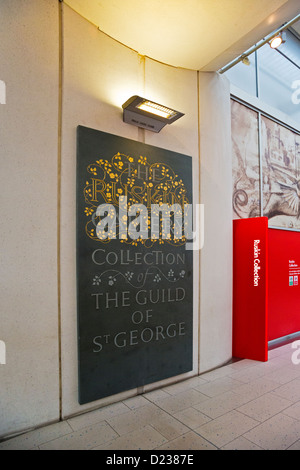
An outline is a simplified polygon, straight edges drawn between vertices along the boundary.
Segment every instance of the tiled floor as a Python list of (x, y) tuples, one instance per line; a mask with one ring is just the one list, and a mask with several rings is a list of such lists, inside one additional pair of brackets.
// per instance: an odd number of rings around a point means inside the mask
[(62, 450), (66, 449), (83, 450), (213, 450), (221, 449), (260, 450), (300, 450), (300, 365), (293, 365), (292, 355), (295, 350), (288, 344), (269, 351), (269, 361), (265, 363), (248, 360), (238, 361), (192, 379), (135, 397), (43, 428), (38, 429), (0, 443), (0, 450), (12, 449), (17, 450)]

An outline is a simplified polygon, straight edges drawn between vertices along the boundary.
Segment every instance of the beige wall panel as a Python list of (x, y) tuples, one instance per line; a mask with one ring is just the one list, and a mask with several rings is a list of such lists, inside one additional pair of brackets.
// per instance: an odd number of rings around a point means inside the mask
[(21, 431), (59, 418), (58, 314), (57, 281), (57, 141), (58, 87), (58, 1), (46, 0), (0, 0), (0, 28), (2, 32), (0, 44), (1, 79), (6, 85), (6, 104), (0, 104), (1, 216), (1, 273), (0, 296), (1, 302), (0, 339), (6, 342), (6, 365), (0, 365), (0, 436)]
[[(182, 153), (191, 156), (193, 160), (193, 204), (199, 204), (199, 153), (198, 130), (198, 103), (197, 72), (184, 69), (171, 67), (149, 59), (145, 59), (145, 75), (144, 96), (154, 101), (171, 108), (184, 113), (184, 116), (172, 124), (164, 127), (160, 133), (155, 133), (146, 131), (144, 137), (145, 143), (159, 147), (166, 148), (175, 152)], [(193, 345), (194, 349), (193, 362), (193, 371), (180, 377), (181, 379), (198, 373), (198, 329), (199, 307), (199, 261), (200, 251), (195, 249), (193, 260), (193, 272), (194, 284), (193, 293), (194, 315), (194, 334)], [(174, 381), (174, 377), (168, 381), (170, 382)]]
[[(81, 125), (138, 141), (138, 128), (123, 123), (122, 104), (132, 95), (141, 91), (143, 83), (143, 67), (137, 54), (108, 37), (64, 4), (63, 33), (64, 37), (63, 70), (63, 101), (61, 214), (61, 306), (62, 328), (62, 404), (63, 416), (69, 416), (97, 406), (119, 400), (130, 394), (122, 394), (85, 405), (79, 405), (78, 400), (77, 356), (77, 315), (76, 292), (76, 127)], [(137, 393), (133, 391), (130, 395)]]
[(232, 185), (231, 121), (229, 81), (225, 78), (213, 73), (199, 73), (200, 130), (200, 186), (201, 202), (205, 207), (205, 238), (204, 247), (201, 252), (200, 289), (200, 372), (212, 369), (231, 359), (232, 353), (232, 194), (230, 189)]
[[(76, 126), (82, 125), (190, 155), (194, 158), (196, 169), (198, 156), (197, 85), (197, 73), (168, 67), (153, 61), (146, 61), (136, 53), (109, 38), (66, 6), (64, 12), (64, 62), (62, 168), (62, 240), (61, 251), (62, 273), (62, 329), (63, 415), (68, 416), (104, 404), (119, 400), (138, 392), (134, 390), (82, 406), (78, 405), (77, 394), (78, 385), (77, 378), (77, 336), (76, 313), (76, 293), (75, 200)], [(160, 134), (154, 134), (123, 123), (121, 105), (131, 96), (135, 94), (143, 96), (149, 90), (150, 95), (167, 105), (171, 102), (181, 110), (183, 106), (187, 115), (181, 122), (164, 129)], [(198, 304), (197, 273), (195, 277), (196, 293), (195, 316), (196, 320), (195, 331), (195, 373), (198, 369), (197, 358), (197, 327)], [(195, 183), (195, 197), (197, 201), (197, 177)], [(198, 260), (196, 253), (196, 271)]]

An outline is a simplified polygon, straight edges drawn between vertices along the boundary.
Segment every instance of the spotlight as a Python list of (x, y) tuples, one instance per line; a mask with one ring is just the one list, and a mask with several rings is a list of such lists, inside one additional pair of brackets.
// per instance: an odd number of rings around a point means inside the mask
[(249, 58), (247, 56), (243, 58), (242, 61), (243, 64), (249, 66), (251, 65)]
[(274, 49), (276, 49), (287, 40), (286, 39), (285, 33), (281, 33), (279, 34), (273, 38), (272, 39), (269, 43), (271, 48)]
[(155, 132), (159, 132), (166, 124), (170, 124), (184, 115), (184, 114), (149, 100), (135, 95), (133, 96), (122, 105), (123, 109), (123, 121), (130, 124)]

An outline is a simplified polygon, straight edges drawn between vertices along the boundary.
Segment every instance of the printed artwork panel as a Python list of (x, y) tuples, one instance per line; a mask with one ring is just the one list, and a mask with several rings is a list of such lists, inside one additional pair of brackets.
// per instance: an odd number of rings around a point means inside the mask
[(233, 173), (233, 219), (255, 217), (260, 216), (260, 169), (259, 152), (258, 129), (258, 113), (237, 102), (232, 100), (231, 104), (232, 126), (232, 153), (233, 157), (232, 161)]
[(263, 214), (269, 218), (269, 224), (276, 227), (300, 230), (300, 136), (294, 132), (277, 123), (272, 120), (262, 116), (262, 154), (263, 176), (263, 193), (264, 205)]
[(232, 100), (231, 106), (232, 120), (232, 157), (233, 179), (233, 219), (238, 219), (264, 216), (269, 218), (269, 226), (293, 230), (300, 230), (300, 135), (273, 120), (262, 115), (260, 135), (261, 139), (261, 163), (259, 148), (259, 117), (257, 112), (244, 105)]

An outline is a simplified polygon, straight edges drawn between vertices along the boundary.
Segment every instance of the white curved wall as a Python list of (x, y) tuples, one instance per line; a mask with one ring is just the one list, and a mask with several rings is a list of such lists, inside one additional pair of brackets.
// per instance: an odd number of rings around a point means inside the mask
[(0, 43), (1, 80), (6, 84), (6, 104), (0, 104), (1, 213), (0, 316), (0, 339), (6, 343), (6, 365), (0, 365), (0, 436), (59, 419), (58, 307), (57, 290), (57, 208), (58, 86), (58, 3), (45, 0), (32, 1), (22, 0), (0, 1), (0, 28), (3, 33)]

